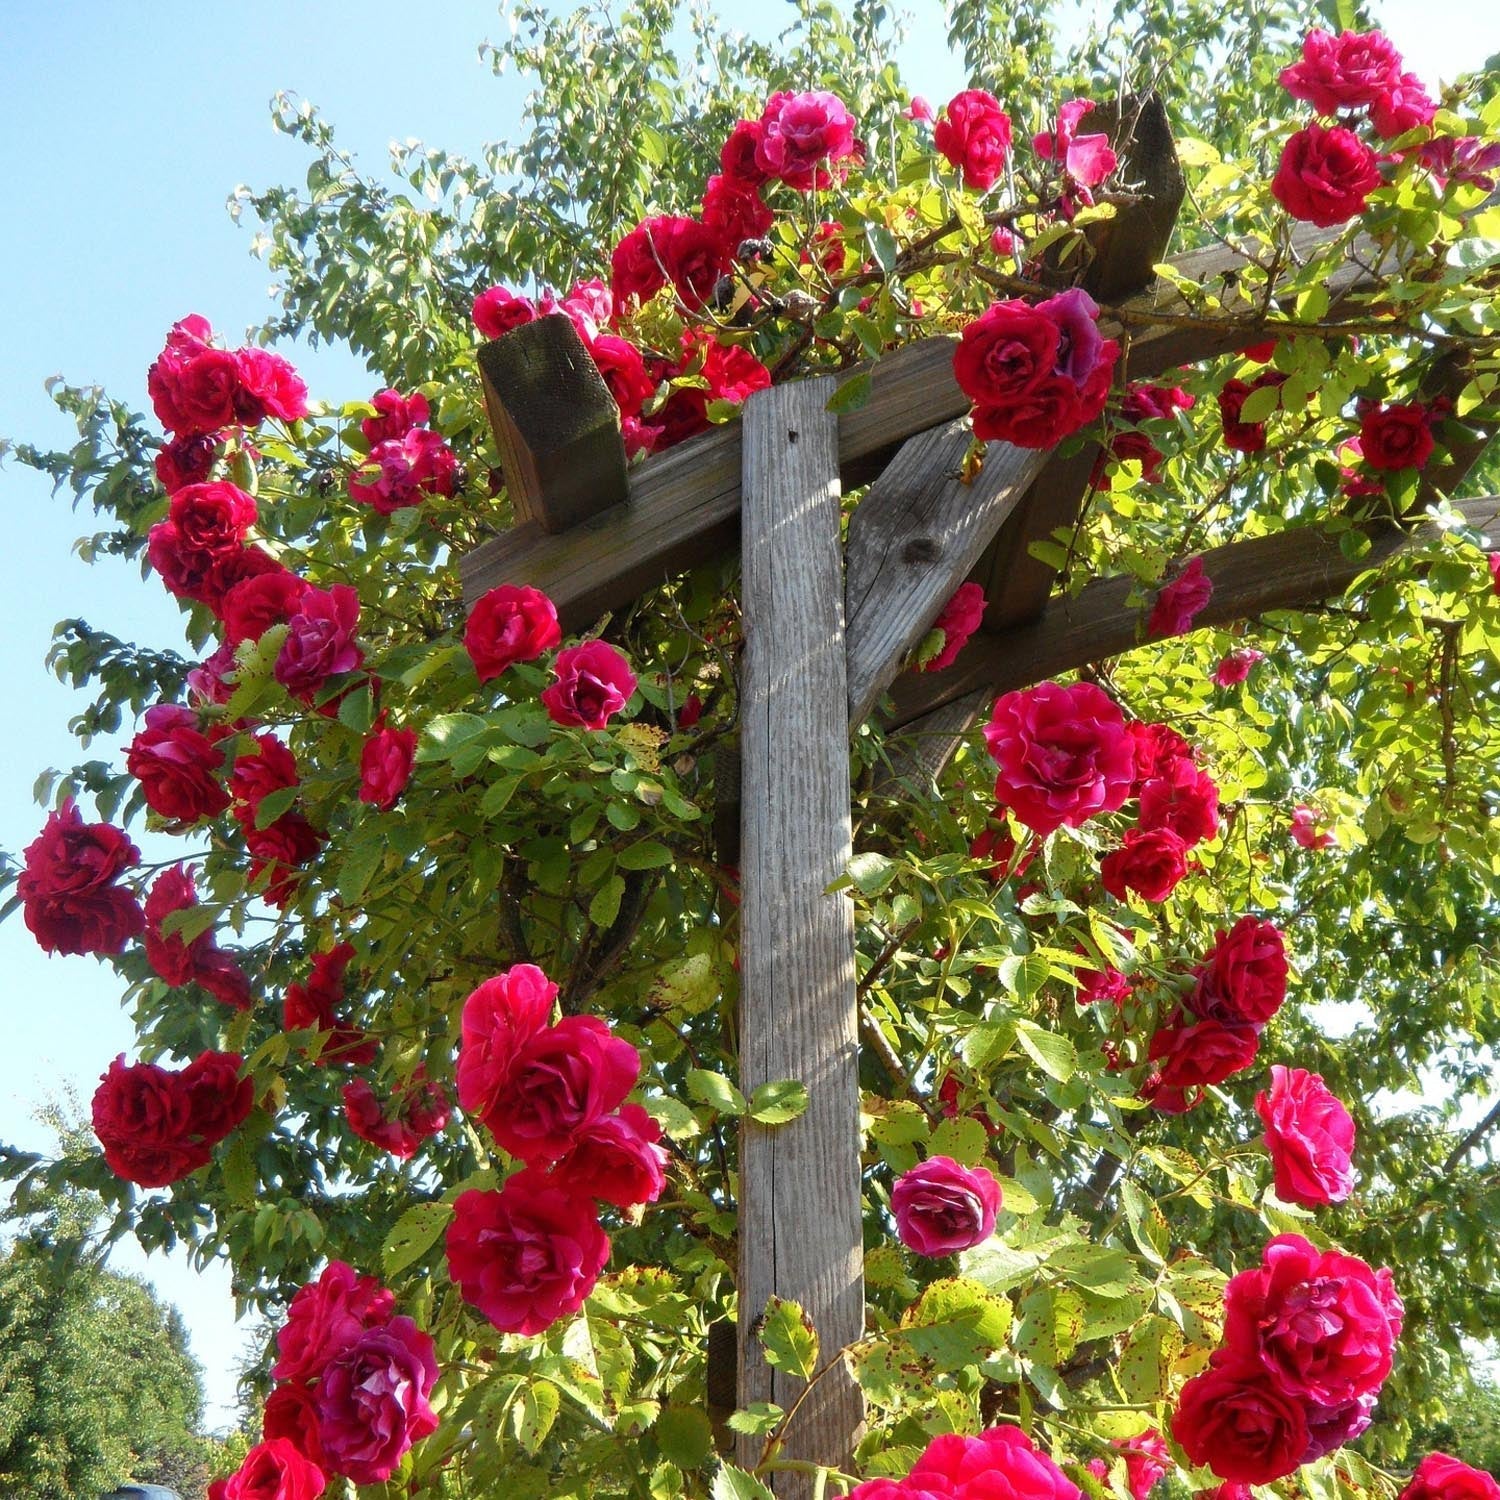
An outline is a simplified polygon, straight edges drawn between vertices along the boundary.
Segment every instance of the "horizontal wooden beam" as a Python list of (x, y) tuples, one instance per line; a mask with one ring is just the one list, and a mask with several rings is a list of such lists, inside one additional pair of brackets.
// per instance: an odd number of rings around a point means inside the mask
[[(557, 604), (565, 629), (576, 630), (686, 568), (724, 554), (735, 545), (739, 531), (741, 432), (737, 419), (644, 462), (631, 471), (628, 500), (559, 535), (548, 535), (535, 523), (520, 524), (486, 542), (459, 562), (466, 602), (502, 582), (527, 583), (546, 591)], [(839, 465), (844, 485), (867, 481), (906, 438), (965, 415), (970, 405), (952, 377), (952, 339), (934, 338), (914, 342), (844, 374), (846, 379), (868, 370), (872, 393), (863, 406), (839, 416)], [(1245, 335), (1173, 322), (1131, 325), (1128, 373), (1132, 379), (1151, 379), (1178, 365), (1227, 351)], [(1174, 258), (1178, 273), (1204, 285), (1221, 284), (1244, 269), (1247, 258), (1230, 248), (1213, 246)], [(1168, 282), (1119, 305), (1132, 319), (1154, 313), (1176, 318), (1188, 315), (1188, 303)], [(1309, 254), (1327, 239), (1326, 233), (1304, 225), (1291, 239), (1295, 253)], [(1329, 283), (1337, 291), (1349, 290), (1364, 274), (1355, 265), (1341, 269)], [(1124, 326), (1107, 318), (1100, 321), (1106, 333), (1119, 333)]]

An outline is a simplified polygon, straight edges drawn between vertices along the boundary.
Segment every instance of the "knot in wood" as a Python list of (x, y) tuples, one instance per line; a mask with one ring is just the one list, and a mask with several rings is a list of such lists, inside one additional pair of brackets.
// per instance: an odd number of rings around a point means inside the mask
[(917, 567), (934, 563), (942, 556), (943, 550), (942, 544), (937, 538), (929, 536), (918, 536), (907, 541), (902, 550), (902, 562), (908, 566)]

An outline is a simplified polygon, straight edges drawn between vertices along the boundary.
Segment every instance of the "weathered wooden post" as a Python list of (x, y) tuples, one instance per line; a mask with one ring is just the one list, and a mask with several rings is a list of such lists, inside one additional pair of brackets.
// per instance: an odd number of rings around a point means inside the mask
[[(771, 1295), (799, 1302), (817, 1330), (824, 1362), (863, 1332), (863, 1302), (857, 1012), (853, 910), (846, 895), (826, 893), (849, 864), (851, 835), (837, 419), (825, 409), (836, 382), (825, 376), (775, 387), (752, 395), (743, 417), (742, 529), (744, 651), (740, 697), (742, 779), (741, 1076), (744, 1091), (780, 1078), (799, 1078), (809, 1088), (810, 1106), (798, 1120), (774, 1129), (746, 1123), (741, 1142), (739, 1215), (740, 1402), (771, 1400), (790, 1409), (802, 1383), (766, 1365), (753, 1331)], [(861, 1397), (841, 1364), (823, 1377), (787, 1428), (784, 1457), (842, 1464), (862, 1421)], [(811, 1493), (804, 1476), (787, 1474), (776, 1481), (779, 1495)], [(753, 1439), (742, 1456), (754, 1465), (761, 1443)]]

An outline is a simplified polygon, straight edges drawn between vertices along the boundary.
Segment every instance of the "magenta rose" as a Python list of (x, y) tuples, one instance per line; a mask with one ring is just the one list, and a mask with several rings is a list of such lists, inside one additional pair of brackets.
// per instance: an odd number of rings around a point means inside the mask
[(1389, 1373), (1404, 1311), (1388, 1270), (1375, 1271), (1362, 1260), (1336, 1251), (1320, 1251), (1300, 1235), (1284, 1234), (1273, 1238), (1264, 1249), (1262, 1268), (1239, 1272), (1226, 1286), (1224, 1343), (1239, 1359), (1259, 1363), (1276, 1390), (1299, 1402), (1332, 1408), (1377, 1391)]
[(615, 648), (600, 640), (592, 640), (559, 651), (554, 667), (556, 681), (539, 695), (552, 721), (563, 726), (576, 726), (591, 730), (602, 730), (613, 715), (623, 710), (637, 686), (637, 680), (626, 658)]
[(288, 633), (275, 663), (274, 676), (293, 695), (309, 701), (330, 677), (356, 670), (364, 657), (354, 638), (358, 626), (360, 609), (357, 592), (348, 585), (335, 584), (329, 591), (307, 585), (297, 602), (297, 611), (288, 622)]
[(981, 1500), (1079, 1500), (1080, 1491), (1019, 1427), (1007, 1425), (990, 1429), (974, 1437), (946, 1433), (930, 1441), (914, 1465), (903, 1489), (914, 1500), (928, 1496), (971, 1496)]
[(340, 1018), (338, 1012), (344, 1000), (346, 971), (354, 956), (353, 945), (342, 943), (333, 948), (314, 954), (307, 982), (288, 985), (283, 1002), (283, 1028), (288, 1031), (314, 1030), (325, 1035), (317, 1059), (319, 1065), (335, 1063), (363, 1066), (373, 1062), (378, 1052), (378, 1042), (361, 1029)]
[(299, 785), (300, 780), (295, 760), (287, 746), (270, 732), (253, 737), (256, 749), (237, 756), (231, 771), (229, 786), (235, 806), (235, 817), (243, 823), (254, 824), (261, 803), (271, 792)]
[(471, 310), (472, 319), (479, 333), (486, 339), (496, 339), (514, 328), (537, 319), (537, 310), (530, 300), (516, 294), (501, 286), (494, 286), (483, 291), (475, 299)]
[(306, 384), (287, 360), (267, 349), (248, 346), (235, 352), (238, 385), (235, 395), (235, 413), (238, 420), (248, 425), (256, 425), (268, 416), (284, 422), (297, 421), (308, 414)]
[(1276, 1014), (1285, 1000), (1289, 970), (1283, 934), (1273, 923), (1248, 915), (1240, 918), (1230, 930), (1218, 929), (1215, 944), (1195, 971), (1196, 985), (1187, 1002), (1199, 1017), (1259, 1029)]
[[(185, 325), (177, 324), (169, 336), (167, 345), (147, 372), (147, 388), (156, 416), (167, 431), (186, 438), (214, 432), (237, 421), (235, 405), (240, 382), (239, 360), (233, 353), (212, 346), (203, 338), (178, 335)], [(207, 324), (198, 318), (202, 333), (212, 336)]]
[(1140, 789), (1139, 827), (1146, 830), (1166, 828), (1177, 834), (1189, 847), (1217, 835), (1219, 798), (1217, 785), (1189, 759), (1178, 757), (1161, 773), (1148, 779)]
[(450, 1114), (449, 1101), (441, 1086), (427, 1079), (424, 1068), (419, 1067), (404, 1090), (383, 1105), (370, 1084), (365, 1079), (354, 1079), (344, 1085), (342, 1091), (346, 1120), (355, 1135), (404, 1161), (414, 1155), (423, 1140), (441, 1131), (446, 1125)]
[(834, 179), (829, 167), (856, 154), (855, 120), (838, 96), (826, 91), (783, 92), (773, 93), (762, 113), (755, 157), (759, 171), (800, 191), (830, 187)]
[(901, 1175), (892, 1189), (891, 1204), (901, 1242), (919, 1255), (940, 1257), (973, 1247), (991, 1236), (1001, 1204), (1001, 1189), (993, 1174), (984, 1168), (965, 1168), (947, 1156), (934, 1156)]
[(1413, 74), (1404, 72), (1387, 94), (1371, 106), (1371, 121), (1378, 133), (1387, 138), (1399, 136), (1421, 125), (1430, 124), (1434, 119), (1437, 107), (1421, 80)]
[(1425, 1456), (1418, 1465), (1410, 1481), (1400, 1495), (1399, 1500), (1500, 1500), (1500, 1486), (1492, 1476), (1442, 1452), (1434, 1452)]
[(1117, 899), (1125, 900), (1131, 891), (1148, 901), (1160, 902), (1168, 897), (1187, 872), (1186, 842), (1168, 827), (1150, 829), (1134, 828), (1127, 830), (1121, 847), (1104, 857), (1100, 865), (1100, 877), (1104, 888)]
[(1424, 467), (1434, 449), (1434, 441), (1431, 430), (1432, 414), (1420, 402), (1376, 407), (1363, 417), (1360, 434), (1361, 455), (1367, 464), (1381, 472)]
[(602, 334), (588, 342), (589, 353), (604, 379), (622, 416), (638, 416), (645, 403), (655, 394), (656, 383), (647, 372), (640, 351), (626, 340), (612, 335)]
[(1336, 1406), (1309, 1405), (1305, 1411), (1309, 1432), (1309, 1442), (1301, 1461), (1306, 1464), (1326, 1455), (1361, 1435), (1371, 1424), (1378, 1397), (1372, 1392)]
[(982, 622), (986, 605), (984, 591), (981, 585), (972, 581), (961, 584), (939, 614), (932, 628), (943, 633), (942, 647), (924, 666), (924, 670), (930, 672), (942, 670), (952, 664)]
[(383, 1326), (369, 1329), (326, 1364), (317, 1387), (319, 1440), (333, 1470), (361, 1484), (382, 1483), (392, 1475), (410, 1446), (435, 1430), (439, 1422), (428, 1400), (439, 1373), (432, 1339), (408, 1317), (397, 1316)]
[(360, 425), (362, 434), (371, 447), (388, 440), (402, 438), (414, 428), (426, 426), (430, 419), (430, 405), (426, 397), (419, 392), (404, 395), (394, 388), (384, 388), (373, 396), (370, 403), (376, 414), (362, 419)]
[(143, 932), (145, 916), (136, 894), (115, 884), (121, 874), (139, 864), (139, 851), (122, 830), (107, 823), (85, 824), (74, 802), (70, 799), (49, 815), (39, 836), (23, 850), (23, 868), (16, 883), (26, 926), (48, 954), (106, 954), (122, 952), (128, 940)]
[(1228, 653), (1218, 662), (1213, 675), (1214, 683), (1220, 687), (1229, 687), (1245, 682), (1256, 665), (1265, 658), (1265, 654), (1251, 648), (1240, 648)]
[(1291, 217), (1326, 228), (1347, 222), (1364, 211), (1370, 192), (1381, 184), (1376, 155), (1352, 132), (1341, 127), (1326, 128), (1313, 122), (1295, 133), (1285, 143), (1271, 193)]
[(154, 461), (155, 470), (159, 481), (169, 495), (188, 485), (207, 481), (220, 454), (221, 433), (206, 433), (195, 436), (174, 438), (159, 451)]
[(394, 1314), (394, 1296), (373, 1277), (362, 1276), (344, 1261), (331, 1261), (316, 1281), (305, 1284), (292, 1298), (285, 1321), (276, 1336), (278, 1358), (271, 1372), (276, 1381), (311, 1382), (319, 1379), (330, 1362), (372, 1329), (385, 1326)]
[(1181, 1391), (1172, 1420), (1172, 1434), (1193, 1464), (1207, 1467), (1222, 1479), (1251, 1484), (1266, 1484), (1290, 1474), (1300, 1465), (1310, 1436), (1301, 1400), (1283, 1391), (1254, 1363), (1221, 1359), (1222, 1350), (1207, 1370), (1188, 1381)]
[(236, 1473), (224, 1481), (214, 1500), (318, 1500), (328, 1484), (324, 1472), (285, 1437), (271, 1437), (250, 1449)]
[(1011, 122), (994, 96), (982, 89), (969, 89), (959, 93), (950, 101), (935, 126), (933, 140), (936, 148), (961, 175), (965, 188), (984, 193), (1002, 176), (1012, 145)]
[(508, 1179), (499, 1191), (467, 1190), (458, 1197), (445, 1241), (450, 1275), (464, 1298), (502, 1331), (535, 1336), (579, 1309), (593, 1288), (610, 1255), (610, 1245), (591, 1202), (551, 1184), (548, 1179), (529, 1169)]
[(412, 427), (401, 436), (376, 442), (348, 479), (349, 497), (386, 515), (421, 504), (428, 495), (452, 495), (457, 487), (459, 472), (457, 459), (441, 435), (426, 427)]
[(1193, 747), (1167, 724), (1134, 720), (1127, 725), (1135, 759), (1135, 775), (1134, 790), (1137, 795), (1147, 782), (1154, 778), (1170, 775), (1173, 764), (1179, 760), (1194, 761)]
[(1301, 61), (1282, 70), (1279, 81), (1292, 97), (1312, 104), (1318, 112), (1331, 117), (1346, 109), (1368, 107), (1388, 95), (1401, 78), (1402, 59), (1387, 37), (1378, 30), (1362, 33), (1347, 31), (1336, 37), (1316, 27), (1303, 38)]
[(503, 1107), (503, 1095), (523, 1048), (530, 1040), (548, 1027), (558, 988), (539, 967), (528, 964), (518, 964), (479, 985), (464, 1001), (456, 1076), (459, 1101), (465, 1112), (479, 1119)]
[(379, 727), (367, 738), (362, 748), (359, 800), (372, 805), (383, 811), (390, 811), (404, 791), (412, 775), (417, 739), (416, 731)]
[(560, 643), (561, 632), (555, 607), (546, 594), (530, 586), (503, 584), (484, 593), (471, 610), (464, 631), (464, 645), (481, 683), (501, 675), (512, 663), (531, 660)]
[(1055, 131), (1035, 134), (1032, 139), (1033, 148), (1039, 159), (1058, 162), (1067, 177), (1067, 199), (1070, 204), (1079, 199), (1086, 203), (1093, 202), (1089, 189), (1100, 185), (1117, 167), (1118, 161), (1107, 134), (1101, 132), (1085, 135), (1077, 134), (1078, 123), (1095, 108), (1092, 101), (1074, 98), (1059, 107)]
[(1098, 687), (1084, 682), (1066, 687), (1051, 682), (1001, 696), (984, 731), (988, 751), (997, 764), (996, 798), (1024, 824), (1043, 837), (1064, 825), (1077, 828), (1097, 813), (1117, 810), (1129, 796), (1135, 777), (1135, 752), (1118, 706)]
[(178, 704), (158, 704), (146, 711), (144, 726), (136, 735), (127, 750), (127, 769), (140, 783), (147, 806), (164, 818), (177, 824), (192, 824), (225, 811), (230, 803), (230, 793), (218, 777), (224, 763), (224, 752), (198, 727), (198, 714)]
[[(315, 829), (301, 813), (287, 812), (263, 829), (244, 828), (245, 845), (251, 857), (248, 870), (249, 880), (268, 902), (283, 909), (295, 899), (300, 885), (300, 869), (317, 856), (327, 836)], [(263, 887), (256, 884), (268, 871), (269, 877)]]
[(553, 1182), (578, 1196), (595, 1198), (625, 1210), (657, 1200), (665, 1186), (666, 1151), (660, 1146), (661, 1128), (640, 1105), (624, 1104), (617, 1113), (598, 1120), (578, 1132), (568, 1152), (553, 1166), (550, 1176)]
[(689, 308), (697, 308), (709, 302), (720, 279), (730, 267), (733, 249), (714, 226), (686, 216), (662, 216), (648, 222), (652, 250), (682, 303)]
[(1202, 557), (1194, 557), (1183, 571), (1171, 582), (1159, 590), (1147, 624), (1147, 636), (1153, 638), (1181, 635), (1191, 629), (1194, 620), (1210, 602), (1213, 592), (1213, 582), (1204, 574)]

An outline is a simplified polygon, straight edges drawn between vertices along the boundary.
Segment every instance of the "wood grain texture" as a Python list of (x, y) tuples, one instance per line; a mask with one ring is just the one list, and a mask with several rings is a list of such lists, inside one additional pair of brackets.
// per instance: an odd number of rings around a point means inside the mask
[(861, 501), (850, 520), (845, 550), (845, 597), (849, 714), (851, 725), (859, 725), (900, 670), (905, 656), (923, 639), (938, 614), (1047, 462), (1047, 453), (992, 443), (979, 473), (966, 483), (960, 470), (973, 438), (966, 420), (959, 419), (909, 439)]
[(478, 358), (486, 406), (516, 518), (550, 533), (562, 532), (627, 498), (627, 466), (616, 403), (570, 319), (560, 313), (538, 318), (480, 346)]
[[(743, 651), (740, 710), (743, 805), (741, 848), (741, 1086), (747, 1093), (766, 1081), (797, 1077), (808, 1087), (810, 1106), (798, 1120), (772, 1129), (746, 1121), (741, 1138), (739, 1221), (740, 1402), (773, 1400), (789, 1408), (802, 1383), (766, 1365), (752, 1331), (772, 1294), (799, 1302), (818, 1331), (824, 1361), (863, 1333), (857, 1014), (852, 903), (825, 890), (848, 866), (851, 834), (836, 419), (825, 410), (835, 382), (827, 377), (782, 385), (752, 395), (744, 416)], [(819, 1382), (787, 1432), (786, 1455), (835, 1465), (846, 1461), (863, 1415), (859, 1392), (842, 1365)], [(778, 1494), (803, 1498), (812, 1492), (803, 1475), (778, 1478)], [(754, 1463), (761, 1443), (751, 1440), (742, 1455)]]

